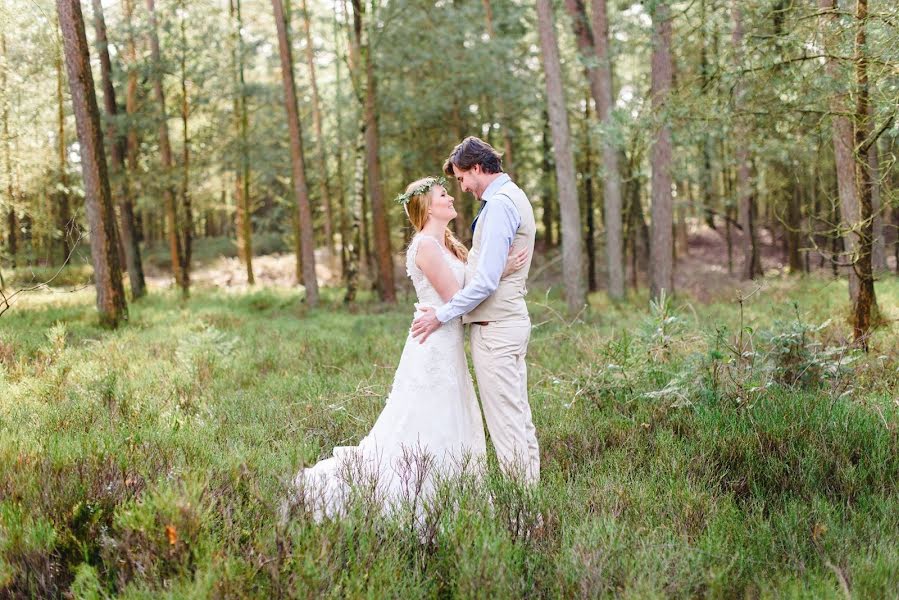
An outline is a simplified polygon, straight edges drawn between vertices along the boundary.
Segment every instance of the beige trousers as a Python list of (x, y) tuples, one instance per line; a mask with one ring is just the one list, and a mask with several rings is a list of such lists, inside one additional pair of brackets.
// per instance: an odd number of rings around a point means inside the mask
[(525, 360), (531, 327), (530, 320), (506, 321), (491, 322), (486, 325), (472, 324), (470, 336), (472, 356), (482, 405), (487, 427), (503, 472), (512, 477), (519, 477), (530, 483), (539, 481), (539, 448), (528, 399), (527, 384), (527, 370)]

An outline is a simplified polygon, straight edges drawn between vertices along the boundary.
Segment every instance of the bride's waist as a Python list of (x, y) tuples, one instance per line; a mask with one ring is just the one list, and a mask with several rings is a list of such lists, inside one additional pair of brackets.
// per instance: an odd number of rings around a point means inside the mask
[[(415, 308), (413, 316), (413, 320), (422, 316), (427, 313), (422, 309), (432, 309), (432, 311), (436, 311), (442, 305), (420, 302), (415, 304)], [(457, 317), (443, 323), (443, 326), (454, 324), (461, 324), (461, 317)]]

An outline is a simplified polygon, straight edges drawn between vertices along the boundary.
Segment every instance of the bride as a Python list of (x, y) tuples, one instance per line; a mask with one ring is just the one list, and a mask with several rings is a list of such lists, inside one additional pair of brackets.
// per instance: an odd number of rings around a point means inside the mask
[[(408, 335), (386, 404), (370, 432), (355, 447), (336, 447), (331, 457), (301, 471), (295, 478), (295, 499), (309, 508), (317, 520), (342, 515), (353, 492), (361, 493), (382, 505), (387, 513), (410, 501), (419, 506), (429, 497), (438, 478), (453, 477), (482, 461), (485, 454), (485, 437), (480, 410), (465, 356), (461, 319), (455, 319), (441, 328), (422, 343)], [(406, 254), (406, 266), (418, 298), (416, 318), (424, 307), (439, 307), (463, 287), (467, 249), (449, 230), (448, 223), (458, 215), (442, 178), (428, 177), (409, 184), (404, 194), (397, 197), (417, 233), (410, 242)], [(526, 250), (509, 256), (504, 275), (523, 267), (527, 257)]]

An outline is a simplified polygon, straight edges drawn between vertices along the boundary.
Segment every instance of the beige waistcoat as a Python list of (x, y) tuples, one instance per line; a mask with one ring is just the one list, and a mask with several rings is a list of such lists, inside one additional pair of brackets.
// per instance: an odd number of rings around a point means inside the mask
[[(517, 209), (522, 219), (513, 240), (513, 248), (518, 249), (526, 247), (530, 251), (527, 263), (519, 270), (500, 279), (497, 290), (474, 309), (462, 317), (463, 323), (524, 320), (528, 318), (527, 306), (524, 298), (527, 292), (526, 283), (534, 251), (536, 225), (532, 207), (526, 195), (511, 179), (501, 186), (489, 201), (495, 201), (499, 195), (510, 199)], [(482, 222), (479, 218), (474, 231), (472, 247), (468, 257), (465, 279), (466, 283), (473, 279), (477, 269), (483, 232)]]

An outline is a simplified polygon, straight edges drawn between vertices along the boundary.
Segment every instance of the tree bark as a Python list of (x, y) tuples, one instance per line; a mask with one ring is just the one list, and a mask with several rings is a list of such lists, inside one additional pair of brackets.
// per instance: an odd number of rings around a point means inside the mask
[(301, 125), (299, 119), (292, 55), (288, 26), (282, 0), (272, 0), (273, 9), (278, 33), (280, 58), (286, 110), (290, 139), (292, 174), (300, 231), (300, 242), (302, 263), (303, 283), (306, 293), (306, 301), (309, 307), (317, 307), (319, 296), (315, 268), (314, 243), (311, 210), (306, 179)]
[(191, 262), (193, 237), (194, 235), (192, 201), (190, 193), (190, 147), (189, 124), (190, 108), (187, 87), (187, 69), (186, 65), (188, 46), (187, 48), (186, 19), (186, 0), (181, 0), (181, 11), (180, 23), (181, 45), (180, 68), (181, 97), (182, 141), (182, 170), (181, 193), (183, 223), (181, 228), (182, 242), (182, 267), (186, 278), (189, 274), (189, 266)]
[(584, 121), (586, 125), (586, 130), (584, 136), (584, 167), (583, 180), (584, 190), (586, 227), (585, 234), (585, 249), (587, 257), (587, 287), (589, 292), (595, 292), (599, 289), (596, 265), (595, 235), (596, 237), (594, 211), (593, 166), (591, 135), (589, 129), (590, 113), (589, 98), (585, 105)]
[(101, 0), (92, 0), (97, 47), (100, 60), (104, 105), (107, 116), (107, 138), (110, 149), (111, 176), (119, 181), (119, 218), (121, 239), (133, 300), (143, 297), (146, 289), (139, 246), (137, 239), (129, 178), (125, 165), (126, 141), (119, 129), (117, 121), (118, 110), (112, 78), (112, 68), (108, 48), (108, 41)]
[(69, 83), (79, 140), (84, 183), (86, 212), (90, 230), (91, 253), (97, 297), (97, 305), (101, 321), (105, 326), (116, 327), (122, 319), (127, 318), (127, 310), (118, 257), (118, 243), (114, 212), (107, 171), (99, 111), (96, 100), (82, 13), (79, 0), (57, 0), (57, 9), (63, 41)]
[(346, 205), (346, 192), (343, 157), (343, 120), (342, 115), (343, 83), (341, 72), (341, 66), (339, 26), (336, 16), (337, 12), (335, 5), (335, 18), (333, 22), (333, 34), (335, 51), (338, 55), (335, 61), (335, 93), (337, 100), (335, 104), (336, 128), (336, 137), (337, 199), (340, 227), (341, 251), (341, 270), (345, 277), (348, 266), (348, 259), (347, 246), (350, 233), (350, 228), (348, 214), (348, 209)]
[[(739, 222), (743, 231), (742, 246), (744, 261), (742, 279), (749, 280), (762, 274), (754, 217), (754, 196), (750, 179), (751, 161), (746, 141), (749, 134), (748, 129), (742, 122), (738, 122), (736, 129), (737, 188)], [(732, 40), (735, 57), (742, 57), (743, 32), (741, 8), (738, 0), (733, 0), (732, 9), (732, 18), (734, 25), (732, 33)], [(737, 111), (742, 108), (745, 92), (741, 82), (737, 81), (734, 88), (734, 104)]]
[(233, 100), (234, 126), (238, 141), (238, 159), (235, 171), (235, 226), (239, 260), (243, 261), (246, 267), (248, 285), (255, 285), (255, 280), (252, 262), (253, 257), (252, 244), (252, 214), (249, 182), (250, 178), (250, 170), (248, 140), (248, 114), (244, 75), (241, 8), (240, 0), (229, 0), (229, 14), (234, 21), (233, 52), (235, 93)]
[(544, 244), (547, 249), (557, 246), (557, 239), (554, 233), (556, 220), (554, 208), (553, 193), (553, 180), (552, 173), (555, 169), (555, 162), (552, 155), (551, 135), (548, 111), (544, 109), (542, 115), (543, 124), (542, 133), (541, 171), (542, 185), (542, 222), (544, 230)]
[[(879, 145), (876, 141), (869, 146), (867, 153), (868, 174), (871, 190), (871, 203), (873, 216), (872, 225), (872, 269), (874, 273), (882, 273), (887, 271), (886, 248), (884, 236), (884, 217), (886, 212), (883, 205), (881, 191), (882, 185), (880, 163)], [(868, 102), (868, 111), (869, 129), (874, 126), (874, 105)]]
[(624, 297), (624, 267), (622, 233), (622, 194), (621, 177), (618, 159), (619, 151), (614, 141), (612, 112), (613, 102), (613, 85), (608, 31), (609, 25), (606, 0), (592, 0), (592, 33), (588, 23), (583, 0), (564, 0), (571, 18), (579, 50), (587, 59), (585, 68), (598, 119), (606, 132), (602, 139), (603, 192), (608, 280), (608, 292), (611, 299), (619, 300)]
[[(0, 72), (0, 88), (3, 92), (3, 104), (2, 108), (4, 153), (4, 168), (6, 173), (7, 187), (6, 217), (7, 225), (7, 246), (13, 268), (16, 268), (17, 238), (17, 221), (15, 209), (15, 193), (13, 179), (11, 140), (9, 124), (10, 119), (9, 104), (9, 91), (7, 73), (9, 66), (6, 42), (5, 31), (0, 30), (0, 55), (4, 60), (3, 68)], [(5, 286), (0, 285), (0, 289)], [(67, 251), (64, 256), (68, 255)]]
[(325, 214), (324, 227), (326, 246), (331, 254), (335, 253), (334, 238), (334, 221), (333, 208), (328, 179), (327, 162), (323, 132), (321, 107), (315, 68), (313, 42), (311, 32), (311, 21), (307, 5), (307, 0), (301, 0), (305, 40), (305, 50), (307, 65), (309, 71), (312, 100), (313, 125), (315, 130), (318, 168), (318, 183), (320, 200), (323, 205)]
[(365, 193), (365, 137), (364, 130), (360, 129), (355, 146), (354, 159), (354, 167), (353, 190), (347, 210), (349, 214), (349, 237), (347, 243), (347, 268), (345, 273), (346, 289), (344, 304), (354, 303), (358, 289), (358, 278), (361, 261), (360, 253), (361, 247), (361, 208)]
[(802, 200), (801, 187), (797, 184), (793, 184), (788, 192), (786, 220), (786, 242), (788, 265), (791, 273), (802, 273), (804, 269), (800, 250), (802, 235), (802, 216), (801, 212)]
[[(516, 179), (515, 174), (515, 166), (513, 158), (513, 143), (512, 132), (509, 122), (508, 111), (504, 100), (501, 96), (497, 96), (497, 106), (498, 118), (503, 136), (504, 147), (503, 162), (503, 170), (510, 175), (513, 180)], [(487, 34), (490, 40), (494, 40), (496, 36), (494, 25), (493, 9), (490, 0), (482, 0), (485, 12), (486, 28)]]
[[(127, 79), (125, 105), (128, 118), (128, 127), (126, 141), (126, 164), (129, 180), (133, 182), (137, 179), (139, 145), (138, 128), (135, 123), (138, 109), (138, 64), (137, 49), (132, 27), (133, 5), (133, 0), (123, 0), (123, 9), (128, 35), (126, 49)], [(137, 221), (135, 218), (136, 242), (142, 237), (147, 239), (147, 233), (137, 227)]]
[(377, 79), (375, 75), (370, 31), (373, 26), (371, 22), (367, 23), (369, 31), (364, 42), (362, 36), (364, 13), (363, 0), (353, 0), (355, 32), (360, 53), (360, 58), (365, 76), (364, 113), (368, 183), (372, 217), (372, 227), (378, 272), (377, 284), (380, 298), (383, 302), (396, 303), (396, 294), (394, 280), (394, 273), (387, 214), (384, 199), (381, 175), (379, 139), (379, 126), (377, 108)]
[[(63, 94), (64, 80), (62, 47), (60, 46), (54, 60), (57, 79), (57, 162), (59, 191), (55, 194), (57, 205), (58, 215), (57, 224), (61, 233), (62, 259), (67, 260), (71, 252), (69, 241), (69, 233), (74, 229), (69, 202), (67, 168), (65, 122), (64, 99)], [(2, 87), (6, 89), (5, 82)]]
[(673, 291), (673, 210), (671, 164), (672, 158), (670, 125), (665, 113), (672, 83), (673, 64), (671, 54), (671, 41), (672, 31), (670, 11), (666, 1), (659, 1), (652, 12), (653, 30), (653, 46), (651, 62), (652, 100), (653, 111), (662, 118), (656, 130), (650, 158), (652, 167), (651, 184), (652, 203), (650, 261), (650, 297), (657, 300), (663, 293), (670, 295)]
[(575, 167), (561, 73), (561, 65), (551, 0), (536, 0), (538, 24), (546, 86), (548, 111), (554, 149), (562, 235), (562, 265), (568, 312), (572, 316), (584, 307), (586, 300), (583, 271), (583, 260), (582, 231), (579, 205), (577, 196)]
[[(845, 251), (854, 263), (858, 251), (859, 239), (858, 191), (856, 176), (854, 150), (854, 129), (850, 118), (846, 116), (849, 112), (845, 93), (834, 94), (830, 101), (832, 131), (837, 177), (841, 224), (839, 228), (844, 238)], [(819, 0), (819, 4), (825, 52), (833, 46), (828, 40), (829, 30), (838, 28), (837, 0)], [(825, 70), (829, 78), (837, 82), (841, 81), (840, 67), (836, 58), (830, 57), (826, 59)], [(854, 268), (848, 269), (850, 299), (855, 303), (858, 295), (859, 281)]]
[[(868, 349), (868, 336), (872, 323), (872, 316), (876, 310), (876, 299), (872, 266), (873, 224), (872, 197), (873, 181), (868, 166), (869, 157), (866, 153), (856, 158), (855, 165), (859, 204), (858, 250), (855, 269), (859, 282), (859, 287), (854, 309), (854, 341), (867, 352)], [(868, 0), (856, 0), (856, 27), (855, 54), (857, 97), (855, 137), (855, 147), (860, 148), (865, 144), (872, 129), (869, 117), (869, 86), (867, 70), (866, 26), (868, 14)]]
[(176, 193), (171, 180), (173, 168), (173, 159), (169, 136), (163, 81), (163, 74), (155, 8), (155, 0), (145, 0), (150, 19), (149, 37), (153, 67), (153, 82), (154, 92), (159, 109), (158, 122), (158, 130), (163, 182), (163, 194), (165, 210), (165, 218), (173, 275), (184, 296), (189, 295), (189, 275), (184, 263), (177, 211)]

